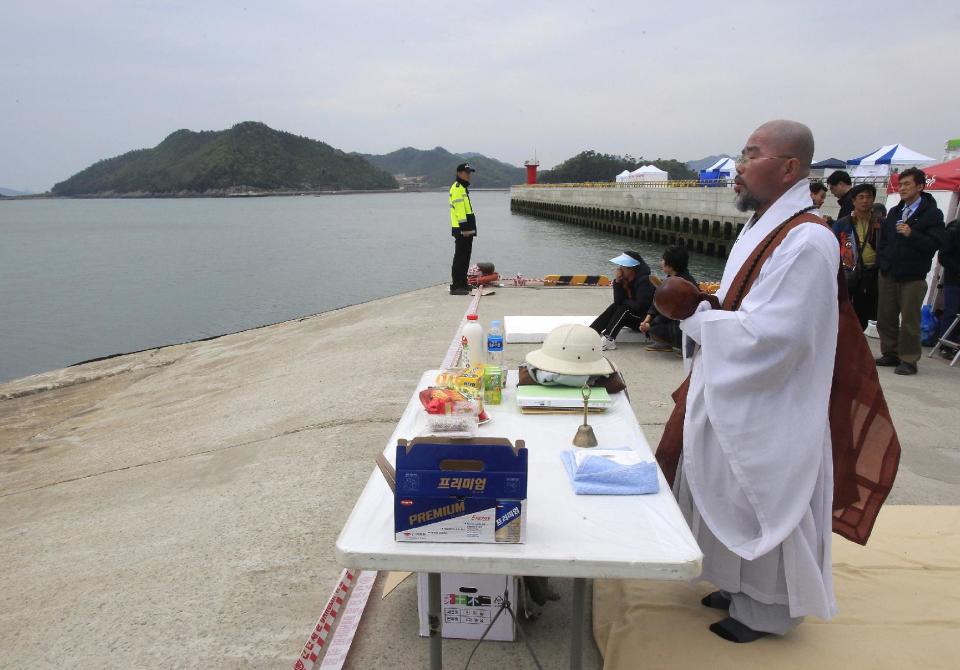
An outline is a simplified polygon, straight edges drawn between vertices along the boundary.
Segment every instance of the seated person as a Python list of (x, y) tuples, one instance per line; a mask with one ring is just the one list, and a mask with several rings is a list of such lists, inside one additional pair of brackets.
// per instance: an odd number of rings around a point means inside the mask
[(601, 350), (611, 350), (616, 348), (615, 340), (621, 329), (626, 325), (638, 330), (644, 316), (651, 306), (655, 288), (650, 279), (650, 268), (636, 251), (626, 251), (610, 261), (618, 266), (613, 284), (613, 303), (589, 326), (601, 335)]
[[(660, 313), (652, 303), (646, 317), (640, 325), (640, 331), (648, 335), (655, 342), (645, 348), (648, 350), (662, 352), (680, 351), (682, 336), (678, 321), (673, 321)], [(678, 246), (668, 246), (663, 253), (661, 263), (661, 268), (667, 276), (678, 276), (696, 285), (696, 280), (688, 273), (689, 254), (685, 248)]]

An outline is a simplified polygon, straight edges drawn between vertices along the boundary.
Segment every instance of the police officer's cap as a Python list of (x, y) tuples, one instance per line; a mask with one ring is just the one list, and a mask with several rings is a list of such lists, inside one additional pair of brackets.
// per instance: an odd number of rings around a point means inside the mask
[(465, 171), (471, 172), (475, 172), (477, 171), (467, 163), (462, 163), (457, 166), (456, 170), (458, 173)]

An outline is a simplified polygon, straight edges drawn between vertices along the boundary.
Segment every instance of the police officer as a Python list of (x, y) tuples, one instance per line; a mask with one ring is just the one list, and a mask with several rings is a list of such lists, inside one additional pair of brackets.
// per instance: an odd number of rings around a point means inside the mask
[(467, 281), (467, 273), (470, 261), (473, 240), (476, 235), (476, 221), (469, 195), (470, 176), (476, 170), (465, 162), (456, 167), (457, 176), (449, 191), (451, 231), (455, 244), (455, 251), (452, 264), (452, 282), (449, 290), (451, 295), (469, 295), (471, 291)]

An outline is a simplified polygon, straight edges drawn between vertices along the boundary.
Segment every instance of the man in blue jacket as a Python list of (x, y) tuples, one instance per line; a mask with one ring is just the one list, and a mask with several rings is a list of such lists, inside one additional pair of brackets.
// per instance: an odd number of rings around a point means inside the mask
[(924, 191), (926, 180), (925, 172), (917, 168), (908, 168), (899, 175), (900, 203), (891, 209), (881, 227), (877, 245), (878, 290), (877, 328), (881, 342), (881, 356), (875, 360), (877, 365), (895, 367), (895, 374), (912, 375), (917, 373), (917, 364), (922, 354), (920, 326), (922, 305), (927, 289), (926, 279), (931, 267), (933, 256), (942, 245), (945, 233), (943, 213), (939, 210), (933, 197)]

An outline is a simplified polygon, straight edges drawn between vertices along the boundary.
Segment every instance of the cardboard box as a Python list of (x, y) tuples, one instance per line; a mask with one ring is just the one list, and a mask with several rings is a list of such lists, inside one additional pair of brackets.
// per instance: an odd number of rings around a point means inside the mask
[(527, 475), (527, 451), (519, 439), (515, 447), (505, 438), (448, 439), (433, 437), (419, 437), (409, 442), (399, 439), (396, 452), (395, 537), (396, 541), (487, 543), (522, 543), (525, 538)]
[[(517, 613), (517, 577), (498, 575), (486, 575), (451, 573), (441, 575), (441, 594), (442, 638), (479, 639), (501, 606), (504, 592), (507, 591), (512, 610)], [(429, 636), (428, 609), (428, 587), (426, 574), (419, 572), (417, 586), (420, 636)], [(515, 641), (515, 623), (508, 612), (504, 610), (488, 633), (485, 639), (500, 641)]]

